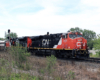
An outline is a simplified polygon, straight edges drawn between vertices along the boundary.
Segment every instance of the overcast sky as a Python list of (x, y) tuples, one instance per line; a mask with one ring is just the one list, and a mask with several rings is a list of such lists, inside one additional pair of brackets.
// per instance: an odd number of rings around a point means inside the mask
[(4, 37), (4, 33), (9, 29), (12, 31), (10, 32), (16, 32), (20, 38), (22, 36), (27, 36), (42, 35), (47, 33), (48, 32), (53, 33), (57, 33), (66, 32), (71, 28), (80, 27), (78, 28), (87, 29), (94, 31), (98, 34), (100, 33), (100, 0), (0, 0), (0, 37)]

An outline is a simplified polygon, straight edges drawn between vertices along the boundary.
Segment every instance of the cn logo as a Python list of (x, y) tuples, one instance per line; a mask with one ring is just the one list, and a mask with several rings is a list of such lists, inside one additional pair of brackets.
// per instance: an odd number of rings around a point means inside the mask
[(84, 43), (82, 42), (77, 42), (77, 44), (76, 45), (80, 47), (81, 45), (82, 43), (84, 47), (85, 45), (85, 41)]
[(49, 45), (49, 39), (43, 39), (42, 42), (43, 47), (44, 46)]

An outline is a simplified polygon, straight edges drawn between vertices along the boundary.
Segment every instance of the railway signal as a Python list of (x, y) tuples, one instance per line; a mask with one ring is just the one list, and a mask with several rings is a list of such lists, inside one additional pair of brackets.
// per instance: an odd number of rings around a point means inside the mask
[(10, 33), (10, 29), (8, 29), (8, 33)]

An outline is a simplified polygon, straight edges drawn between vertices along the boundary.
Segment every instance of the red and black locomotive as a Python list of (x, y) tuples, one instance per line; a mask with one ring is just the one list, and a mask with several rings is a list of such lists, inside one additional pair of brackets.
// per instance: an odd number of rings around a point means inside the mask
[(47, 35), (33, 36), (28, 36), (22, 37), (17, 39), (19, 43), (20, 44), (24, 47), (26, 47), (28, 48), (26, 49), (32, 53), (38, 54), (49, 55), (54, 55), (58, 57), (63, 57), (70, 58), (68, 57), (77, 58), (87, 58), (89, 57), (89, 53), (87, 47), (87, 40), (83, 38), (81, 33), (77, 32), (69, 32), (65, 33), (51, 34), (47, 33)]

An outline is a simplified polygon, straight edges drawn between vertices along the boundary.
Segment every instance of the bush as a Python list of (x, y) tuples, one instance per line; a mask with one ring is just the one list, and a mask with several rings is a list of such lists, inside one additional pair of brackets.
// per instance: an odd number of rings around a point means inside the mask
[(90, 53), (90, 57), (92, 57), (99, 58), (100, 56), (100, 52), (96, 52), (96, 54)]
[[(52, 77), (49, 76), (53, 76), (52, 73), (53, 75), (55, 65), (56, 63), (56, 57), (53, 55), (46, 57), (47, 62), (46, 63), (46, 67), (43, 69), (41, 69), (39, 70), (42, 75), (40, 78), (43, 80), (44, 73), (45, 74), (48, 76), (48, 80), (50, 79), (51, 80)], [(56, 80), (60, 80), (59, 76), (57, 79), (55, 77), (55, 80)]]
[(15, 60), (19, 61), (18, 60), (20, 61), (18, 62), (22, 62), (26, 61), (26, 55), (25, 57), (26, 49), (25, 48), (19, 47), (11, 47), (10, 51), (11, 55), (15, 58)]
[(29, 75), (29, 74), (20, 73), (18, 74), (12, 73), (14, 74), (9, 75), (11, 76), (5, 77), (3, 76), (2, 78), (0, 75), (0, 80), (39, 80), (38, 77)]
[(10, 80), (39, 80), (37, 77), (29, 75), (30, 74), (19, 73), (21, 74), (12, 74), (9, 79)]
[[(28, 53), (26, 48), (24, 48), (21, 46), (15, 46), (17, 47), (14, 46), (10, 48), (9, 52), (12, 56), (12, 57), (15, 62), (15, 63), (18, 67), (23, 69), (24, 67), (25, 66), (21, 63), (23, 63), (27, 61), (27, 56), (30, 56), (30, 53)], [(14, 63), (13, 62), (13, 64), (14, 64)]]
[(4, 59), (0, 59), (0, 80), (8, 80), (8, 78), (10, 75), (12, 70), (11, 65), (8, 61)]
[(67, 75), (67, 79), (69, 80), (73, 80), (75, 77), (75, 76), (74, 72), (70, 71), (69, 71)]
[(52, 56), (47, 57), (47, 67), (46, 68), (49, 74), (51, 74), (54, 70), (55, 69), (51, 69), (55, 66), (56, 61), (56, 57), (54, 55), (50, 55)]

